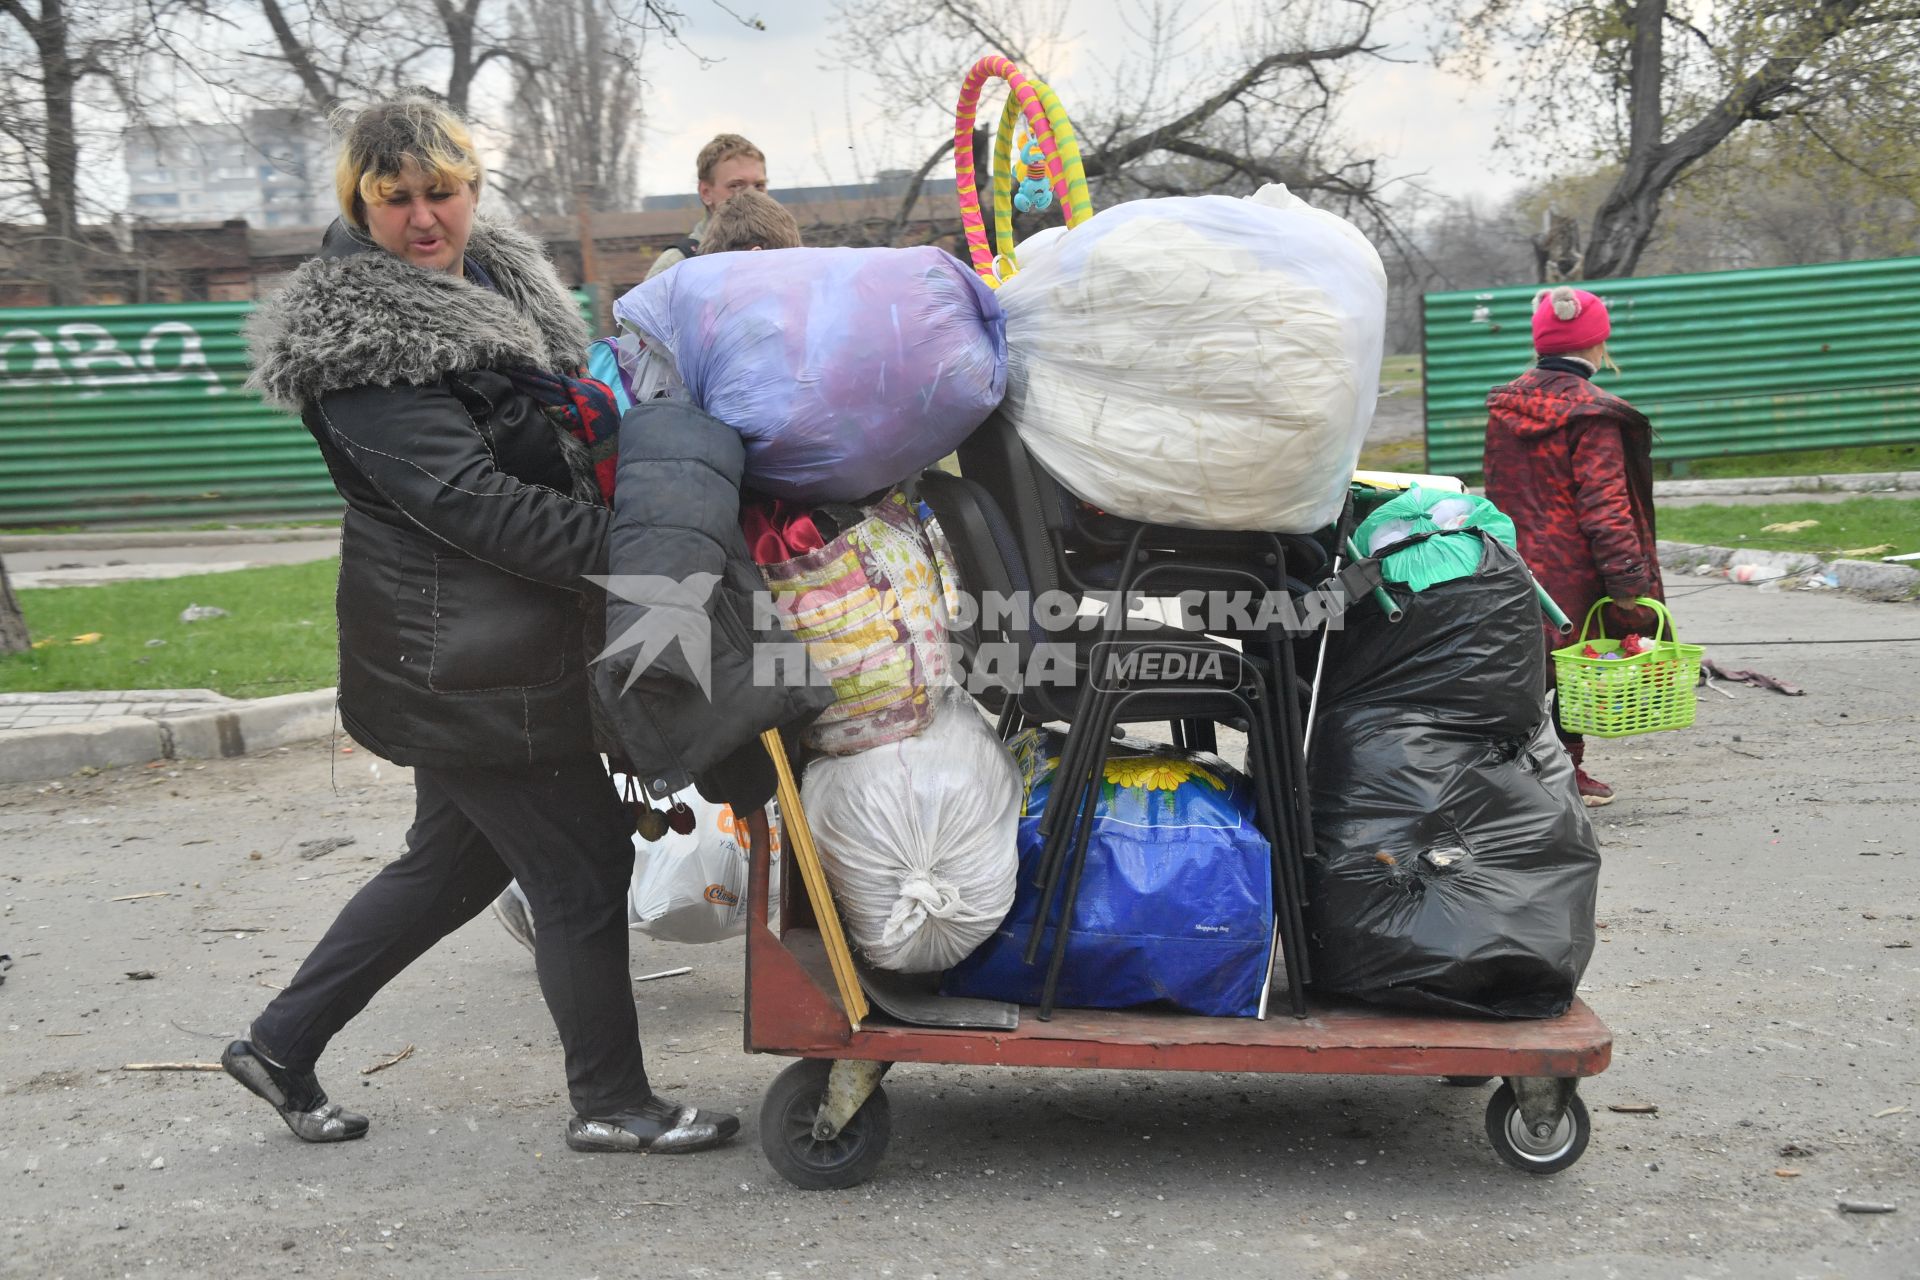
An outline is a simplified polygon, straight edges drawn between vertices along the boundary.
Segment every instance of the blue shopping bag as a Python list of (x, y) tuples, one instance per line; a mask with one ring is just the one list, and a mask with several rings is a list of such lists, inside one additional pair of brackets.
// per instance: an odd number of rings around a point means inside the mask
[[(1270, 846), (1257, 827), (1250, 783), (1219, 760), (1149, 744), (1131, 744), (1134, 753), (1109, 758), (1073, 919), (1056, 1003), (1061, 1007), (1122, 1008), (1160, 1004), (1207, 1016), (1255, 1016), (1271, 960), (1274, 916)], [(1020, 874), (1014, 906), (993, 936), (946, 974), (942, 993), (1038, 1004), (1058, 921), (1049, 924), (1034, 966), (1022, 958), (1036, 915), (1038, 891), (1032, 883), (1041, 844), (1039, 826), (1061, 746), (1060, 735), (1028, 730), (1010, 742), (1027, 787), (1027, 800), (1018, 829)]]

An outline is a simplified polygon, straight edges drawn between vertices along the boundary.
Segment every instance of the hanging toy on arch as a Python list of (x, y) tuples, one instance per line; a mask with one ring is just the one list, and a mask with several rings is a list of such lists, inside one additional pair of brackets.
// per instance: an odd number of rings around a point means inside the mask
[(1043, 212), (1051, 207), (1053, 200), (1047, 164), (1039, 144), (1022, 119), (1020, 130), (1016, 134), (1015, 143), (1019, 158), (1017, 172), (1020, 176), (1019, 185), (1012, 198), (1014, 208), (1021, 213)]
[[(1057, 97), (1044, 82), (1029, 77), (1005, 57), (994, 55), (980, 59), (966, 74), (955, 109), (954, 160), (956, 191), (971, 266), (984, 282), (995, 288), (1019, 270), (1013, 245), (1014, 213), (1058, 208), (1067, 227), (1076, 227), (1092, 215), (1087, 181), (1070, 119)], [(1009, 88), (989, 163), (976, 164), (973, 141), (980, 96), (987, 81), (1003, 80)], [(994, 225), (990, 236), (979, 179), (985, 176)], [(1014, 146), (1017, 132), (1022, 136), (1016, 164)], [(1014, 197), (1017, 184), (1023, 197), (1017, 206)]]

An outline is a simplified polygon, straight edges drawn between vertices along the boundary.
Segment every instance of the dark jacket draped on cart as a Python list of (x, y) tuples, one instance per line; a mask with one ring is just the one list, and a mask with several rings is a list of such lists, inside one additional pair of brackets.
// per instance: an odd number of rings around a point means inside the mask
[[(1491, 392), (1484, 459), (1486, 496), (1515, 521), (1521, 554), (1539, 582), (1577, 625), (1601, 596), (1627, 601), (1640, 596), (1664, 599), (1654, 535), (1650, 422), (1624, 400), (1593, 384), (1584, 362), (1548, 355), (1523, 376)], [(1549, 631), (1550, 646), (1566, 643)]]

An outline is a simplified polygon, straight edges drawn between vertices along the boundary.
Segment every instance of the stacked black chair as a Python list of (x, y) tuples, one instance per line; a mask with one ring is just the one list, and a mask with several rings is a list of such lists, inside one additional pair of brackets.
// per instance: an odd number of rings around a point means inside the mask
[[(1217, 722), (1245, 726), (1258, 820), (1273, 849), (1276, 921), (1293, 1015), (1305, 1015), (1304, 859), (1312, 849), (1299, 690), (1292, 637), (1280, 626), (1229, 635), (1239, 649), (1206, 634), (1127, 617), (1127, 602), (1135, 593), (1169, 597), (1189, 590), (1246, 591), (1253, 600), (1273, 592), (1304, 593), (1327, 567), (1327, 549), (1309, 538), (1171, 530), (1087, 510), (1033, 461), (1008, 424), (996, 414), (960, 451), (964, 478), (929, 471), (920, 491), (945, 528), (971, 592), (1034, 593), (1059, 590), (1109, 601), (1107, 615), (1073, 631), (1072, 686), (1027, 680), (984, 699), (1000, 710), (1003, 734), (1025, 723), (1067, 722), (1069, 730), (1042, 823), (1043, 845), (1036, 874), (1041, 900), (1026, 959), (1035, 964), (1046, 927), (1057, 921), (1040, 1013), (1050, 1018), (1108, 753), (1121, 723), (1165, 720), (1178, 745), (1211, 751)], [(1022, 672), (1040, 644), (1057, 643), (1031, 623), (1025, 629), (975, 626), (959, 637), (963, 648), (998, 642), (1020, 652)], [(1176, 680), (1139, 679), (1143, 668), (1175, 664), (1188, 674)]]

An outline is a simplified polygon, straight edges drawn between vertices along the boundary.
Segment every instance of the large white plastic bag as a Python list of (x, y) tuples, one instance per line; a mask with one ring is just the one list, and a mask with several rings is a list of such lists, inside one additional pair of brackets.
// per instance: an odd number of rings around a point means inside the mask
[[(635, 836), (636, 859), (629, 895), (629, 926), (659, 940), (684, 943), (713, 943), (744, 934), (748, 917), (749, 836), (745, 823), (737, 819), (729, 807), (707, 801), (690, 787), (662, 801), (654, 801), (656, 808), (682, 801), (694, 812), (695, 826), (688, 834), (669, 831), (657, 843)], [(780, 828), (776, 820), (769, 823), (771, 868), (770, 901), (777, 901), (777, 873), (780, 857)]]
[(956, 963), (992, 934), (1012, 905), (1018, 864), (1016, 837), (1023, 791), (1014, 760), (968, 699), (958, 696), (942, 703), (932, 724), (920, 734), (854, 755), (819, 759), (807, 769), (802, 800), (848, 934), (877, 967), (907, 972), (941, 971)]
[(770, 495), (805, 501), (851, 501), (908, 478), (953, 451), (998, 405), (1005, 391), (1005, 321), (992, 291), (962, 263), (936, 246), (911, 248), (809, 249), (727, 253), (696, 257), (629, 292), (615, 304), (614, 316), (655, 351), (668, 353), (692, 403), (737, 429), (747, 441), (747, 481)]
[(1384, 341), (1386, 278), (1378, 254), (1356, 228), (1273, 185), (1246, 199), (1210, 196), (1142, 200), (1108, 208), (1073, 230), (1020, 247), (1021, 270), (998, 290), (1007, 318), (1009, 373), (1005, 411), (1036, 458), (1072, 492), (1101, 509), (1132, 519), (1193, 528), (1311, 533), (1337, 517), (1374, 410)]

